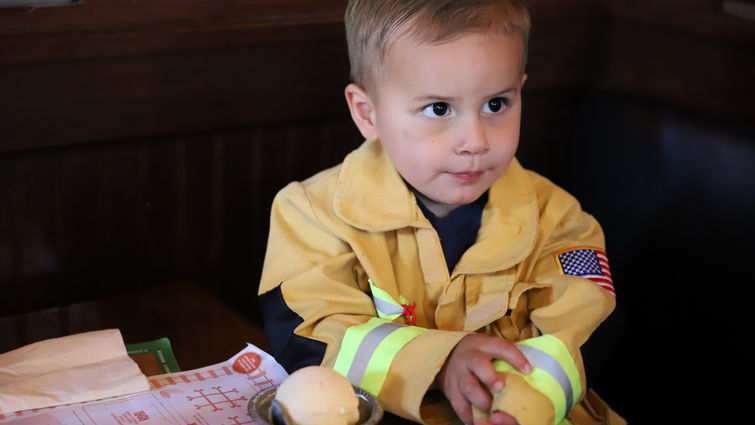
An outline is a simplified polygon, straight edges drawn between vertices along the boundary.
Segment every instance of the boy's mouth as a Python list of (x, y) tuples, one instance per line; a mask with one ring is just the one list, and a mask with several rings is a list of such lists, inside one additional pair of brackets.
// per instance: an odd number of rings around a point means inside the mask
[(480, 179), (480, 177), (485, 173), (482, 171), (464, 171), (462, 172), (450, 172), (449, 174), (454, 178), (464, 183), (471, 183), (475, 182)]

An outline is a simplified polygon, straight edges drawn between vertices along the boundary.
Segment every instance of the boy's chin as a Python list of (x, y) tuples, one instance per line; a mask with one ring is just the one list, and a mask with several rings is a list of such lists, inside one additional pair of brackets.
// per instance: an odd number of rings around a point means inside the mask
[(487, 189), (483, 190), (479, 190), (466, 192), (452, 197), (447, 195), (443, 197), (445, 200), (440, 202), (442, 203), (455, 206), (460, 206), (470, 204), (476, 201)]
[(476, 201), (489, 187), (480, 187), (473, 189), (468, 187), (463, 190), (454, 190), (454, 188), (449, 188), (439, 189), (435, 186), (434, 190), (424, 193), (413, 187), (413, 191), (425, 205), (436, 214), (441, 211), (448, 212), (460, 206), (470, 204)]
[(453, 209), (460, 206), (470, 204), (476, 201), (485, 191), (477, 193), (477, 192), (462, 194), (455, 196), (447, 196), (450, 194), (442, 194), (446, 196), (439, 196), (430, 200), (437, 205), (442, 206)]

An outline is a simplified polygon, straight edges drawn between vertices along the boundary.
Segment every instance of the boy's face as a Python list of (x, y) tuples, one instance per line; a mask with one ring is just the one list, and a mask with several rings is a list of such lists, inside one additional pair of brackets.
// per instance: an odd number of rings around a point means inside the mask
[(520, 129), (523, 47), (521, 39), (515, 34), (472, 33), (442, 44), (434, 45), (420, 43), (407, 36), (401, 36), (391, 44), (374, 85), (374, 96), (369, 99), (370, 128), (359, 127), (367, 138), (378, 138), (402, 177), (421, 194), (428, 207), (438, 215), (444, 215), (457, 206), (473, 202), (493, 184), (506, 170), (516, 151)]

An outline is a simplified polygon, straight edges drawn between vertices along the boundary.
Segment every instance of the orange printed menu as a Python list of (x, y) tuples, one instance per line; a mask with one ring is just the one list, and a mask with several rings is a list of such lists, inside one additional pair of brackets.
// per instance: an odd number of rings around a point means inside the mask
[(150, 385), (150, 390), (124, 396), (49, 408), (20, 411), (9, 414), (0, 414), (0, 425), (160, 425), (164, 424), (179, 425), (238, 425), (255, 423), (246, 411), (249, 401), (256, 393), (280, 383), (287, 375), (284, 369), (268, 354), (249, 343), (246, 348), (227, 361), (223, 363), (189, 371), (152, 376), (148, 378)]

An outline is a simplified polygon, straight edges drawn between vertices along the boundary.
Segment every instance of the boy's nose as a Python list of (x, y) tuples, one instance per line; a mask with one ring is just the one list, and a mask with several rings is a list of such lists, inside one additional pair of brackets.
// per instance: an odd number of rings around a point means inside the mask
[(471, 119), (463, 126), (463, 130), (456, 150), (458, 154), (467, 154), (478, 155), (486, 152), (489, 148), (489, 144), (487, 140), (484, 124), (478, 119)]

